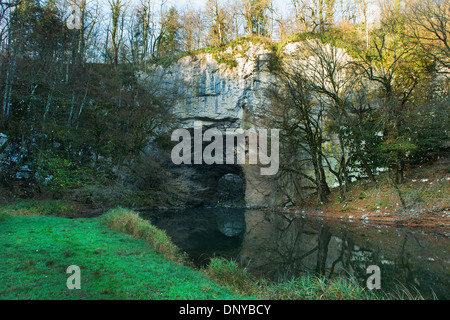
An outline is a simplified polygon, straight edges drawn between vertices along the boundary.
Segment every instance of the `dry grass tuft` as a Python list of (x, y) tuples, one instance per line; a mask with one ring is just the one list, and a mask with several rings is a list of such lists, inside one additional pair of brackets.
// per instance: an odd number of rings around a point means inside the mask
[(120, 232), (129, 234), (136, 238), (142, 239), (152, 245), (157, 251), (161, 253), (169, 260), (181, 263), (186, 262), (186, 255), (173, 243), (168, 235), (164, 231), (157, 228), (144, 219), (140, 218), (138, 214), (131, 210), (122, 208), (116, 208), (118, 209), (113, 209), (101, 217), (102, 223), (110, 228)]

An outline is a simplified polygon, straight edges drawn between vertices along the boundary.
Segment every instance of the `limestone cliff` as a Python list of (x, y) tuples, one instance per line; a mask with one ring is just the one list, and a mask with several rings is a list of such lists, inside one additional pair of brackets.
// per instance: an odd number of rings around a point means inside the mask
[(205, 53), (185, 57), (167, 66), (154, 66), (149, 74), (141, 73), (140, 78), (148, 88), (157, 88), (162, 91), (177, 97), (173, 111), (184, 123), (186, 127), (192, 127), (193, 119), (202, 120), (205, 125), (222, 126), (232, 128), (239, 127), (248, 128), (254, 125), (252, 118), (265, 102), (264, 89), (273, 79), (268, 68), (268, 64), (271, 52), (260, 43), (256, 44), (249, 42), (244, 44), (229, 48), (219, 54)]
[[(258, 129), (254, 119), (267, 101), (264, 89), (273, 79), (268, 67), (270, 59), (270, 52), (263, 44), (248, 42), (228, 49), (219, 53), (203, 53), (187, 56), (169, 65), (156, 65), (147, 73), (139, 73), (139, 80), (150, 90), (158, 90), (159, 94), (169, 95), (175, 97), (173, 112), (181, 121), (184, 128), (193, 128), (194, 119), (202, 121), (204, 127), (216, 127), (222, 130), (230, 128)], [(203, 193), (204, 200), (201, 205), (216, 205), (216, 190), (218, 181), (224, 174), (237, 174), (244, 180), (246, 185), (245, 198), (246, 205), (251, 207), (274, 205), (279, 199), (271, 179), (262, 177), (258, 173), (259, 169), (249, 165), (237, 166), (224, 165), (219, 168), (213, 168), (202, 166), (196, 167), (202, 184), (208, 191)]]

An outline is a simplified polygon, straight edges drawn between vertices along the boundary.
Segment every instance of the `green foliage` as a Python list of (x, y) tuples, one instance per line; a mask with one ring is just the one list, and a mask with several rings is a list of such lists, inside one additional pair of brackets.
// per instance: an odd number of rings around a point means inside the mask
[(176, 8), (173, 6), (162, 16), (162, 29), (159, 36), (156, 40), (158, 57), (163, 57), (173, 55), (180, 53), (180, 40), (179, 33), (180, 35), (181, 25), (179, 19), (179, 14)]
[[(41, 183), (46, 185), (53, 191), (63, 192), (66, 190), (81, 187), (84, 183), (84, 171), (77, 168), (75, 164), (68, 160), (53, 154), (42, 154), (37, 164), (37, 173), (42, 180)], [(49, 179), (49, 181), (45, 183), (45, 179)]]
[(263, 44), (266, 49), (272, 49), (272, 44), (267, 38), (255, 35), (248, 37), (241, 37), (237, 39), (231, 40), (219, 46), (210, 46), (196, 51), (190, 54), (193, 55), (197, 55), (203, 53), (212, 54), (214, 59), (220, 64), (226, 64), (229, 68), (233, 68), (237, 66), (237, 62), (236, 59), (239, 55), (244, 56), (249, 45), (254, 44)]
[(407, 119), (407, 128), (411, 133), (411, 141), (414, 141), (415, 147), (411, 152), (411, 160), (414, 162), (424, 162), (431, 159), (436, 159), (436, 157), (440, 155), (447, 145), (450, 140), (449, 127), (450, 129), (450, 110), (448, 107), (450, 103), (450, 100), (447, 96), (447, 99), (430, 101), (430, 102), (421, 104), (411, 110)]
[(82, 187), (72, 190), (67, 196), (79, 199), (85, 199), (97, 205), (102, 204), (112, 207), (116, 206), (137, 207), (150, 207), (160, 203), (164, 203), (165, 200), (163, 196), (160, 197), (157, 193), (152, 190), (137, 190), (126, 185), (118, 183), (112, 183), (106, 179), (104, 184), (100, 184), (92, 182)]
[(21, 37), (22, 44), (26, 44), (21, 49), (25, 51), (25, 55), (39, 55), (39, 59), (44, 60), (58, 51), (62, 46), (69, 47), (71, 44), (71, 37), (75, 33), (68, 29), (60, 18), (56, 9), (50, 5), (42, 5), (38, 0), (31, 0), (24, 2), (19, 2), (17, 8), (11, 12), (11, 27), (13, 37)]
[(316, 276), (307, 275), (302, 277), (296, 278), (279, 284), (275, 284), (268, 288), (268, 292), (274, 299), (281, 300), (373, 300), (380, 299), (380, 297), (368, 290), (360, 286), (355, 279), (347, 279), (339, 277), (334, 279), (328, 279)]
[[(2, 170), (3, 181), (11, 182), (11, 177), (17, 176), (15, 170), (26, 164), (32, 169), (30, 183), (39, 186), (44, 193), (48, 188), (56, 196), (60, 196), (69, 191), (86, 188), (89, 184), (109, 186), (116, 183), (117, 174), (121, 174), (124, 167), (137, 158), (153, 138), (153, 146), (157, 148), (162, 123), (168, 128), (175, 124), (168, 110), (172, 97), (168, 96), (159, 97), (146, 91), (138, 84), (133, 66), (121, 64), (116, 68), (110, 65), (87, 64), (85, 68), (79, 68), (75, 65), (69, 65), (70, 81), (50, 81), (45, 72), (55, 72), (53, 63), (40, 65), (36, 63), (36, 70), (28, 75), (28, 68), (20, 71), (22, 77), (36, 84), (33, 91), (19, 83), (12, 88), (13, 94), (11, 112), (8, 126), (4, 133), (13, 141), (20, 145), (19, 150), (26, 150), (25, 155), (19, 158), (20, 163), (12, 165), (10, 170)], [(118, 170), (112, 171), (113, 166), (118, 166)], [(134, 190), (136, 195), (143, 190)], [(131, 201), (136, 202), (133, 198), (127, 197)]]
[(277, 71), (281, 70), (282, 66), (282, 58), (278, 50), (278, 48), (276, 45), (272, 45), (271, 48), (271, 50), (269, 58), (268, 67), (269, 71), (276, 73)]
[(347, 29), (332, 28), (317, 32), (303, 32), (291, 35), (277, 45), (277, 51), (280, 55), (285, 46), (289, 43), (301, 42), (310, 39), (319, 39), (322, 43), (331, 45), (340, 48), (345, 49), (347, 53), (353, 57), (358, 57), (357, 51), (359, 47), (363, 46), (363, 40), (359, 32), (355, 29)]
[(400, 153), (405, 154), (408, 152), (413, 152), (417, 149), (417, 145), (408, 140), (408, 138), (405, 139), (401, 137), (395, 140), (386, 140), (380, 145), (379, 150), (382, 154), (383, 153), (388, 161), (394, 161), (397, 159), (397, 155)]
[(417, 100), (416, 103), (408, 108), (404, 113), (401, 125), (397, 130), (401, 132), (392, 132), (388, 131), (378, 143), (372, 146), (372, 153), (378, 156), (378, 161), (375, 163), (394, 168), (400, 159), (406, 163), (414, 164), (425, 163), (428, 161), (436, 159), (445, 149), (450, 137), (448, 133), (449, 121), (449, 111), (448, 106), (445, 101), (440, 102), (436, 101), (430, 101), (419, 104)]
[(189, 56), (190, 54), (186, 52), (182, 52), (182, 53), (175, 54), (162, 57), (155, 57), (149, 60), (149, 62), (156, 65), (160, 65), (166, 67), (167, 67), (176, 62), (184, 57)]
[(231, 68), (233, 68), (237, 66), (237, 61), (236, 63), (235, 57), (233, 53), (224, 53), (222, 54), (218, 54), (214, 55), (214, 57), (219, 64), (224, 64)]

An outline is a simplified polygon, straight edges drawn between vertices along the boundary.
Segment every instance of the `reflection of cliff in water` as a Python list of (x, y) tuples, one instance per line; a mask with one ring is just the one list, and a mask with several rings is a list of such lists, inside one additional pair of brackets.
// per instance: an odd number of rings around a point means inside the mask
[(245, 231), (245, 210), (238, 208), (192, 208), (190, 209), (170, 210), (158, 212), (149, 212), (142, 214), (144, 218), (148, 219), (156, 226), (161, 229), (165, 230), (175, 244), (188, 253), (193, 262), (198, 265), (204, 265), (208, 263), (210, 257), (214, 256), (237, 257), (239, 253)]
[(246, 232), (240, 253), (241, 264), (247, 265), (250, 272), (275, 279), (286, 278), (308, 272), (320, 273), (328, 277), (339, 274), (356, 276), (364, 286), (367, 278), (366, 270), (369, 265), (378, 265), (381, 269), (382, 289), (388, 289), (400, 284), (417, 287), (426, 298), (432, 298), (432, 290), (441, 298), (450, 298), (449, 286), (450, 282), (449, 264), (450, 260), (448, 250), (450, 241), (445, 237), (436, 237), (419, 232), (401, 230), (391, 227), (357, 227), (353, 224), (345, 224), (337, 222), (327, 223), (310, 219), (291, 219), (275, 214), (252, 210), (247, 210), (246, 215)]
[(328, 222), (297, 217), (293, 219), (277, 213), (271, 213), (259, 210), (248, 210), (236, 208), (197, 208), (148, 213), (147, 217), (159, 228), (166, 230), (176, 244), (189, 254), (194, 263), (205, 266), (213, 255), (236, 259), (252, 273), (276, 280), (283, 279), (309, 272), (318, 273), (328, 276), (351, 274), (359, 278), (364, 286), (367, 278), (366, 270), (369, 265), (378, 265), (381, 269), (381, 288), (387, 290), (395, 284), (414, 285), (427, 298), (432, 298), (432, 289), (440, 299), (450, 299), (449, 247), (450, 241), (446, 236), (387, 227), (358, 225), (354, 223)]

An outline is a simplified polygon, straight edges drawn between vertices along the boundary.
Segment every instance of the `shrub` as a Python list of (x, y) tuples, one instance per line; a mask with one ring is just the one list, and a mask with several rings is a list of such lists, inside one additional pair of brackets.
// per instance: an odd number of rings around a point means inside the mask
[(54, 194), (62, 195), (66, 190), (82, 186), (85, 182), (86, 171), (77, 167), (73, 162), (53, 154), (52, 155), (42, 154), (37, 163), (37, 174), (41, 181), (39, 181), (40, 185), (47, 185)]

